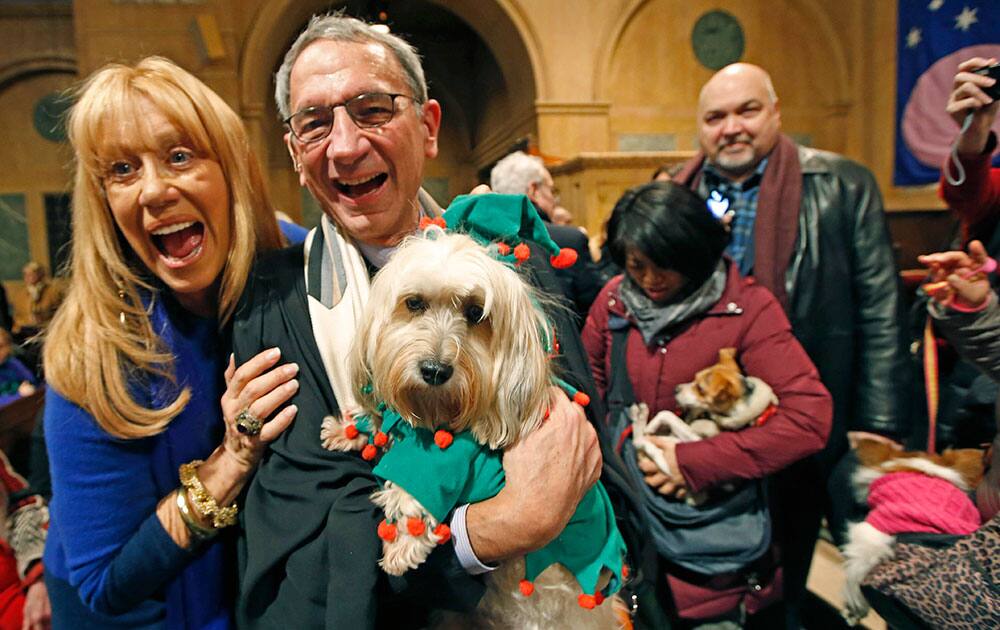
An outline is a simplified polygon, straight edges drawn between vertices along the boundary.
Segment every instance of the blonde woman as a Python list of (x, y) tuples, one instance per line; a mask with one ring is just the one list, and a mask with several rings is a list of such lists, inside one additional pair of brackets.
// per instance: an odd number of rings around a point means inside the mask
[[(280, 365), (277, 349), (267, 350), (236, 369), (229, 357), (223, 334), (257, 253), (280, 245), (278, 229), (238, 115), (204, 84), (166, 59), (150, 57), (133, 66), (112, 65), (99, 70), (84, 83), (69, 119), (69, 136), (77, 157), (73, 201), (73, 245), (68, 293), (49, 330), (43, 356), (50, 387), (44, 420), (54, 486), (45, 566), (55, 628), (228, 628), (231, 624), (228, 549), (219, 533), (235, 521), (236, 497), (268, 444), (292, 421), (297, 408), (283, 405), (297, 389), (296, 365)], [(271, 421), (244, 434), (237, 430), (237, 415), (244, 424), (274, 415)]]

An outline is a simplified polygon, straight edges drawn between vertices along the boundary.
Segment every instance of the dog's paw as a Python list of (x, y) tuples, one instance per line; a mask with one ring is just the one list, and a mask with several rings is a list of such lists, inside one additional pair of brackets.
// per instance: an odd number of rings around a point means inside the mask
[(386, 519), (379, 532), (383, 542), (383, 556), (379, 563), (385, 572), (391, 575), (400, 575), (422, 564), (437, 545), (447, 542), (450, 538), (450, 531), (445, 524), (437, 522), (423, 507), (420, 503), (399, 486), (386, 481), (385, 488), (372, 494), (372, 502), (383, 509)]
[(645, 425), (649, 416), (649, 407), (644, 403), (638, 403), (630, 406), (627, 410), (627, 416), (633, 424), (639, 423), (640, 424)]
[(335, 451), (348, 451), (361, 450), (367, 442), (367, 435), (358, 432), (353, 423), (331, 415), (324, 417), (321, 425), (320, 438), (322, 446), (328, 450)]
[[(383, 556), (379, 562), (383, 570), (390, 575), (399, 576), (411, 569), (415, 569), (425, 561), (437, 543), (432, 541), (429, 534), (431, 530), (423, 520), (415, 517), (410, 517), (397, 523), (397, 534), (394, 540), (390, 541), (383, 539)], [(415, 535), (409, 530), (415, 526), (420, 528), (420, 534)]]
[(870, 609), (869, 605), (858, 589), (856, 595), (849, 596), (845, 591), (845, 605), (840, 611), (840, 615), (849, 626), (853, 627), (859, 624), (867, 615)]

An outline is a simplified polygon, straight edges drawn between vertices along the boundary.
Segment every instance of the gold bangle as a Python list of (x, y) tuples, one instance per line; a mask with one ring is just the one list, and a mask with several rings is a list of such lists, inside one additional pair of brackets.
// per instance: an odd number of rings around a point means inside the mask
[(179, 468), (179, 474), (181, 485), (190, 492), (191, 503), (194, 509), (206, 518), (211, 518), (213, 527), (219, 529), (236, 524), (238, 509), (235, 502), (228, 506), (220, 507), (215, 499), (206, 489), (196, 474), (197, 468), (204, 463), (203, 460), (193, 460), (192, 462), (181, 464)]
[(181, 517), (193, 540), (197, 543), (205, 541), (213, 537), (217, 534), (217, 530), (205, 528), (197, 522), (188, 503), (187, 496), (187, 491), (182, 487), (175, 490), (176, 498), (176, 504)]

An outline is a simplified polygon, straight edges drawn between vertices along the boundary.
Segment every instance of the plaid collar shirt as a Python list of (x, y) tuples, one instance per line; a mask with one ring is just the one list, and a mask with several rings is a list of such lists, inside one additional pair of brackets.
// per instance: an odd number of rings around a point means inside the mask
[(733, 182), (723, 176), (710, 164), (706, 162), (699, 192), (707, 198), (714, 191), (729, 201), (729, 209), (733, 217), (730, 227), (730, 242), (726, 249), (726, 253), (737, 265), (742, 276), (752, 275), (754, 264), (754, 229), (760, 185), (768, 160), (764, 158), (750, 177), (741, 182)]

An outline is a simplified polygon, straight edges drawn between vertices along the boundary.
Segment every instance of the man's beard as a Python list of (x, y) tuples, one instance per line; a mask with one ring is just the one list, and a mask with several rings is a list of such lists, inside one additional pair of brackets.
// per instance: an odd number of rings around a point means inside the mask
[[(721, 147), (712, 161), (713, 165), (731, 175), (736, 176), (742, 176), (748, 173), (755, 167), (759, 160), (750, 141), (741, 138), (738, 141), (729, 143)], [(725, 147), (736, 142), (745, 143), (746, 151), (742, 151), (736, 155), (729, 155), (724, 152)]]

